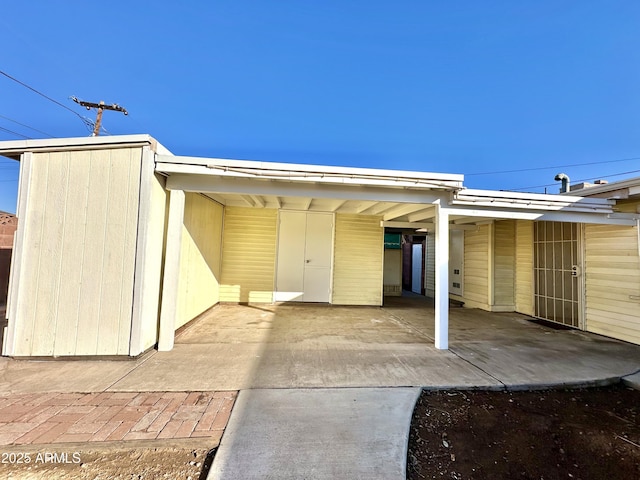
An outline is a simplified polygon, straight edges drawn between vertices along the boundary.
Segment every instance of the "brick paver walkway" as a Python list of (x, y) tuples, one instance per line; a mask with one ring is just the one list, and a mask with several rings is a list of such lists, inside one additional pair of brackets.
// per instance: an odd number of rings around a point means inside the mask
[(157, 392), (131, 393), (109, 392), (86, 394), (60, 393), (0, 395), (0, 445), (23, 444), (32, 444), (150, 439), (170, 439), (200, 437), (213, 437), (218, 442), (230, 416), (237, 392)]

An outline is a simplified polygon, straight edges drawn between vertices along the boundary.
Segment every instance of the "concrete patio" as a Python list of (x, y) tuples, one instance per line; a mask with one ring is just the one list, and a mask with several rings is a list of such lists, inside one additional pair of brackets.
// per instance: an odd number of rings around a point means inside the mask
[[(554, 328), (534, 322), (527, 316), (509, 313), (491, 313), (472, 309), (452, 308), (450, 318), (450, 351), (436, 350), (433, 345), (434, 315), (432, 304), (422, 296), (387, 299), (385, 307), (343, 307), (320, 305), (221, 305), (211, 309), (181, 331), (171, 352), (150, 351), (135, 360), (26, 360), (0, 359), (0, 396), (5, 398), (7, 413), (13, 415), (14, 407), (38, 394), (55, 400), (74, 393), (71, 403), (97, 395), (149, 395), (137, 392), (155, 392), (161, 399), (173, 392), (228, 392), (232, 399), (240, 391), (210, 472), (209, 479), (266, 478), (404, 478), (409, 421), (421, 388), (466, 388), (511, 389), (611, 384), (640, 370), (640, 346), (579, 331)], [(28, 440), (47, 426), (23, 425), (29, 432), (14, 432), (16, 425), (7, 422), (6, 447), (18, 433)], [(131, 420), (123, 437), (162, 438), (163, 432), (144, 431)], [(144, 420), (161, 412), (155, 405), (133, 411)], [(83, 425), (69, 425), (65, 432), (80, 430)], [(211, 446), (217, 445), (219, 437), (210, 437)], [(188, 419), (190, 429), (200, 419)], [(180, 437), (179, 430), (168, 435)]]
[(634, 345), (581, 331), (556, 329), (532, 322), (529, 317), (511, 313), (491, 313), (474, 309), (452, 308), (450, 323), (450, 351), (443, 351), (433, 348), (433, 308), (425, 297), (389, 298), (385, 307), (345, 307), (318, 305), (219, 305), (188, 325), (177, 338), (175, 348), (169, 352), (151, 351), (135, 360), (71, 360), (45, 361), (0, 359), (0, 393), (135, 391), (175, 391), (234, 390), (273, 388), (399, 387), (412, 386), (431, 388), (524, 388), (560, 385), (593, 385), (611, 382), (640, 370), (640, 346)]

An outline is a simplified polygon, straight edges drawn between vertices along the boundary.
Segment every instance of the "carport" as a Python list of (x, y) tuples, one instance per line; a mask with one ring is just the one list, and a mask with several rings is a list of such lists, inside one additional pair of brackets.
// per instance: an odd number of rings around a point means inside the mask
[[(448, 321), (450, 288), (449, 271), (449, 231), (473, 231), (499, 219), (635, 225), (635, 220), (613, 212), (614, 202), (606, 199), (464, 189), (461, 175), (292, 164), (284, 164), (209, 158), (156, 155), (155, 172), (166, 177), (165, 187), (170, 197), (169, 204), (165, 270), (160, 325), (159, 350), (173, 349), (174, 331), (185, 322), (179, 318), (180, 277), (184, 235), (186, 195), (195, 194), (205, 197), (228, 211), (232, 209), (272, 212), (273, 235), (268, 239), (272, 244), (274, 271), (265, 273), (273, 281), (272, 292), (268, 288), (251, 297), (252, 292), (226, 298), (232, 302), (255, 303), (288, 300), (339, 304), (383, 305), (382, 280), (372, 285), (372, 295), (363, 294), (361, 302), (356, 293), (339, 300), (343, 289), (352, 288), (361, 278), (363, 283), (372, 275), (363, 268), (383, 253), (381, 235), (385, 229), (433, 234), (434, 241), (434, 344), (437, 349), (447, 349), (449, 345)], [(352, 245), (360, 241), (357, 228), (362, 228), (362, 235), (373, 235), (373, 248), (378, 250), (341, 272), (337, 268), (338, 259), (350, 255), (350, 251), (339, 252), (335, 223), (326, 223), (326, 229), (334, 229), (323, 244), (334, 244), (333, 263), (327, 266), (330, 293), (321, 300), (302, 288), (281, 288), (281, 259), (295, 254), (296, 242), (283, 242), (287, 238), (305, 235), (304, 230), (286, 229), (283, 222), (290, 211), (309, 219), (311, 214), (324, 214), (335, 219), (350, 217), (354, 226), (348, 238)], [(224, 264), (228, 255), (242, 256), (241, 251), (231, 253), (233, 242), (222, 242), (222, 285), (225, 281)], [(224, 220), (220, 228), (224, 237), (225, 229), (245, 226)], [(255, 225), (263, 229), (265, 224), (257, 224), (253, 218), (246, 228), (247, 235)], [(265, 266), (261, 264), (255, 270), (257, 275), (264, 274)], [(358, 226), (358, 219), (368, 219), (370, 224)], [(300, 276), (307, 276), (309, 269), (303, 265)], [(307, 237), (320, 231), (307, 228)], [(224, 292), (218, 300), (225, 302)], [(319, 270), (312, 270), (317, 279)], [(381, 273), (378, 265), (374, 274)], [(241, 292), (244, 287), (235, 285)]]

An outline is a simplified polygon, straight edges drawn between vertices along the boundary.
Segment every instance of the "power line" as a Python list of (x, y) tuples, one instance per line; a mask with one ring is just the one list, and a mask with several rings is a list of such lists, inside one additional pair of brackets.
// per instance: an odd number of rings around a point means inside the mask
[[(557, 186), (557, 183), (548, 184), (533, 186), (523, 187), (517, 188), (507, 189), (505, 190), (512, 191), (516, 191), (533, 189), (553, 186)], [(598, 176), (599, 179), (604, 178), (609, 178), (618, 176), (631, 174), (640, 172), (640, 170), (633, 170), (631, 171), (623, 172), (609, 175)], [(576, 183), (585, 182), (591, 179), (592, 177), (588, 178), (582, 179), (575, 181)]]
[(8, 133), (19, 136), (25, 139), (32, 139), (32, 137), (29, 137), (13, 131), (5, 128), (4, 127), (0, 127), (0, 131), (1, 130)]
[(0, 69), (0, 74), (1, 74), (19, 84), (39, 95), (54, 103), (63, 108), (69, 111), (75, 115), (83, 119), (83, 118), (79, 113), (75, 111), (63, 104), (55, 100), (34, 88), (1, 70)]
[(640, 160), (640, 157), (633, 157), (629, 158), (594, 162), (590, 162), (571, 164), (560, 165), (545, 167), (538, 167), (521, 169), (489, 172), (471, 173), (465, 174), (465, 177), (471, 176), (490, 175), (509, 173), (517, 173), (529, 171), (551, 170), (552, 169), (574, 167), (594, 165), (612, 163), (636, 160)]
[(47, 136), (51, 138), (54, 138), (54, 136), (30, 126), (17, 121), (8, 117), (1, 115), (0, 114), (0, 118), (2, 118), (24, 127), (29, 128), (29, 129)]

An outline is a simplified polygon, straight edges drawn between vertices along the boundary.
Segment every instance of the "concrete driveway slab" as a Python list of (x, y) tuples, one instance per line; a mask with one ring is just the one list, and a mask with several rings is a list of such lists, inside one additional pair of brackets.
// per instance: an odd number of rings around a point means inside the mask
[(72, 360), (47, 360), (43, 361), (25, 360), (15, 360), (4, 357), (0, 358), (0, 393), (5, 394), (17, 393), (74, 392), (86, 393), (103, 391), (132, 371), (149, 357), (145, 357), (137, 360), (114, 360), (110, 361)]
[(640, 369), (640, 347), (613, 339), (574, 330), (555, 330), (530, 323), (516, 330), (512, 330), (508, 336), (495, 335), (492, 339), (458, 342), (450, 350), (502, 382), (509, 390), (561, 386), (585, 386), (600, 385), (617, 382), (622, 377)]
[(265, 479), (359, 479), (404, 480), (407, 446), (411, 415), (420, 392), (419, 388), (369, 388), (363, 389), (250, 390), (240, 392), (209, 474), (208, 480)]
[(422, 344), (379, 344), (322, 340), (318, 343), (236, 344), (177, 344), (172, 352), (160, 352), (111, 387), (112, 391), (165, 390), (183, 391), (208, 389), (227, 390), (241, 390), (255, 388), (307, 388), (428, 386), (426, 387), (497, 388), (502, 384), (450, 352), (437, 350)]

